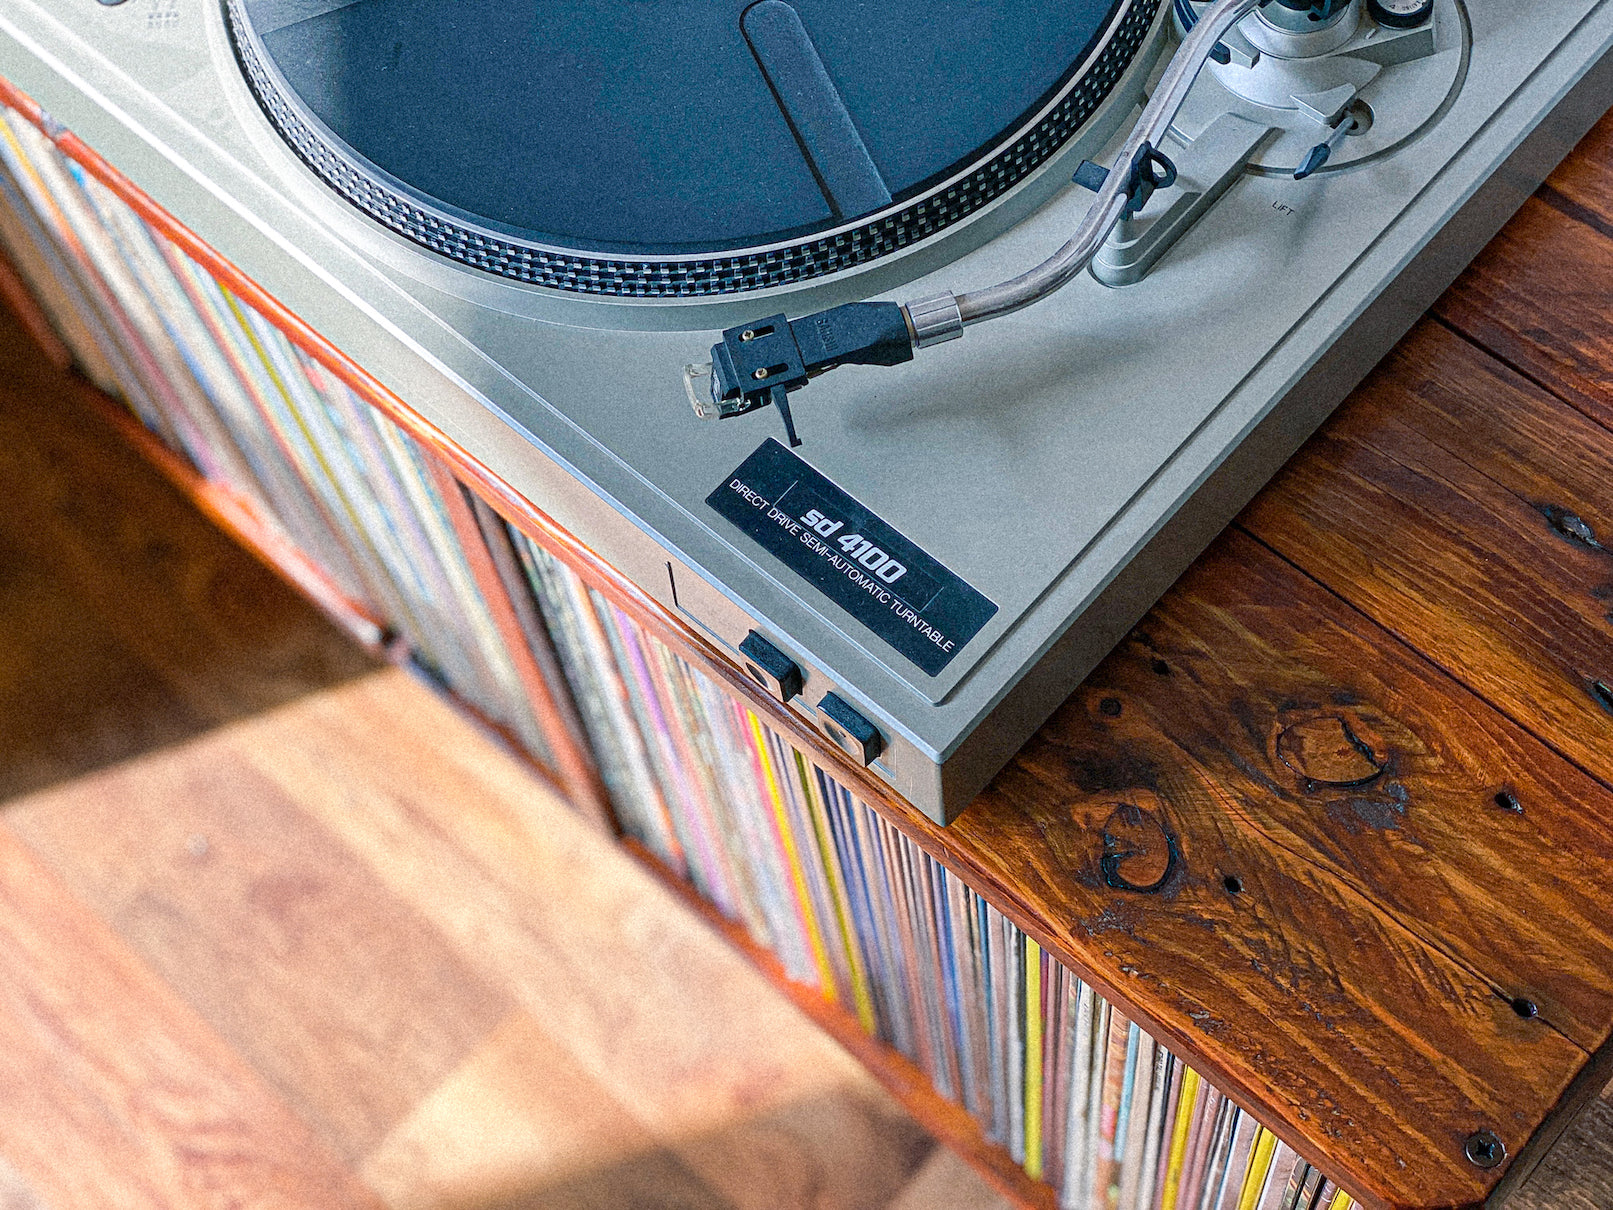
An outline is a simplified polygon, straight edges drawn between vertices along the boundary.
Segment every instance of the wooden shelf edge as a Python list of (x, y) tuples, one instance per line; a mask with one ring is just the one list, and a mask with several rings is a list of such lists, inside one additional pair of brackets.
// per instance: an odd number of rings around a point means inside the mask
[(604, 831), (615, 834), (603, 786), (586, 751), (578, 741), (531, 646), (537, 640), (522, 623), (495, 558), (490, 537), (482, 532), (472, 501), (450, 469), (429, 451), (425, 456), (428, 473), (441, 500), (475, 582), (554, 757), (559, 781), (573, 805)]
[(1056, 1196), (1051, 1186), (1030, 1177), (1005, 1148), (986, 1139), (979, 1124), (965, 1109), (937, 1093), (928, 1077), (906, 1057), (864, 1031), (854, 1014), (825, 998), (819, 990), (791, 980), (774, 954), (749, 936), (742, 924), (727, 918), (641, 843), (625, 835), (619, 843), (654, 877), (737, 949), (777, 990), (856, 1058), (903, 1107), (927, 1130), (968, 1162), (1000, 1193), (1021, 1210), (1055, 1210)]

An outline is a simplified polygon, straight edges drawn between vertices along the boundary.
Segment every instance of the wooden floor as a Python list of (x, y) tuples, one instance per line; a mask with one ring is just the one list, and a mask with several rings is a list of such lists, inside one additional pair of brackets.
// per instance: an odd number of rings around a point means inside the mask
[[(573, 816), (519, 766), (398, 670), (380, 669), (204, 521), (69, 399), (11, 326), (0, 327), (0, 931), (0, 1208), (86, 1206), (648, 1207), (996, 1209), (1001, 1203), (929, 1138), (845, 1055), (638, 867)], [(1533, 1210), (1609, 1210), (1613, 1205), (1613, 1103), (1598, 1102), (1514, 1201)], [(1401, 358), (1471, 374), (1474, 331), (1504, 350), (1511, 320), (1499, 301), (1472, 296), (1471, 277), (1444, 305), (1449, 327), (1424, 325)], [(1243, 523), (1251, 535), (1279, 547), (1293, 525), (1349, 524), (1348, 508), (1279, 509), (1281, 500), (1326, 499), (1305, 474), (1321, 455), (1299, 461)], [(1517, 259), (1517, 276), (1550, 262), (1536, 245), (1563, 217), (1596, 201), (1569, 174), (1486, 256)], [(1363, 476), (1379, 463), (1351, 445), (1384, 399), (1369, 385), (1318, 440)], [(1537, 380), (1551, 375), (1520, 343), (1508, 360)], [(1607, 392), (1586, 388), (1580, 411), (1593, 416)]]
[(372, 662), (313, 611), (273, 573), (242, 553), (141, 461), (117, 436), (73, 404), (58, 375), (0, 306), (5, 329), (0, 334), (0, 799), (199, 733), (373, 668)]

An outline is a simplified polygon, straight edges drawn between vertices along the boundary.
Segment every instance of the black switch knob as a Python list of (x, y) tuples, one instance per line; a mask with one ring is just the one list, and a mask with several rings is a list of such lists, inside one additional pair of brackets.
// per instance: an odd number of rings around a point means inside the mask
[(883, 736), (871, 722), (836, 694), (830, 692), (819, 702), (816, 709), (823, 729), (832, 741), (854, 759), (865, 766), (878, 758), (885, 746)]
[(758, 683), (783, 702), (787, 702), (801, 693), (804, 679), (800, 666), (775, 645), (752, 629), (740, 645), (739, 651), (745, 658), (744, 670)]

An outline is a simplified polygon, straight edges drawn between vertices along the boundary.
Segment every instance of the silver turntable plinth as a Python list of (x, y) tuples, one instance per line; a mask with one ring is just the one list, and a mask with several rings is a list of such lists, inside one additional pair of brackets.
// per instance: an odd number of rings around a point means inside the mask
[[(220, 0), (173, 0), (177, 20), (151, 25), (138, 2), (106, 8), (92, 0), (12, 0), (0, 13), (0, 69), (239, 266), (521, 492), (739, 661), (752, 631), (800, 667), (804, 684), (787, 706), (821, 727), (816, 705), (831, 692), (874, 725), (883, 741), (870, 769), (938, 821), (955, 815), (1408, 327), (1613, 100), (1613, 4), (1606, 0), (1436, 0), (1427, 23), (1394, 28), (1362, 0), (1309, 25), (1258, 12), (1226, 39), (1161, 146), (1176, 176), (1115, 231), (1091, 269), (1049, 298), (897, 365), (843, 366), (790, 397), (803, 446), (788, 453), (895, 537), (886, 546), (840, 529), (822, 538), (874, 580), (917, 551), (993, 608), (970, 635), (927, 670), (856, 608), (709, 502), (782, 428), (772, 409), (706, 424), (689, 407), (681, 374), (732, 326), (780, 312), (794, 318), (843, 302), (955, 295), (1024, 272), (1064, 242), (1094, 198), (1071, 178), (1085, 159), (1107, 167), (1174, 38), (1206, 6), (1182, 0), (1147, 6), (1150, 34), (1087, 121), (1009, 188), (945, 226), (864, 261), (779, 284), (696, 295), (636, 297), (529, 284), (442, 256), (352, 206), (283, 141), (241, 72)], [(816, 532), (780, 491), (780, 525)], [(1294, 179), (1316, 146), (1332, 143), (1324, 163)]]

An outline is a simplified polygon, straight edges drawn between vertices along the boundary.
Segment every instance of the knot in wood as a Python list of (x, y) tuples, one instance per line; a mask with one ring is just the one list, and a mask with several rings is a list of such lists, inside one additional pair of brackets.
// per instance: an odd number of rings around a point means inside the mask
[(1365, 786), (1383, 774), (1387, 761), (1375, 753), (1371, 744), (1360, 737), (1343, 716), (1324, 715), (1294, 723), (1284, 728), (1277, 737), (1276, 749), (1279, 759), (1300, 778), (1308, 793), (1321, 787), (1346, 788)]
[(1181, 861), (1176, 839), (1157, 814), (1130, 803), (1120, 803), (1115, 805), (1102, 826), (1103, 852), (1099, 862), (1105, 884), (1112, 888), (1147, 894), (1159, 893), (1165, 888)]
[(1556, 505), (1548, 505), (1543, 510), (1548, 522), (1559, 534), (1572, 540), (1577, 541), (1593, 549), (1603, 549), (1592, 526), (1575, 513)]

